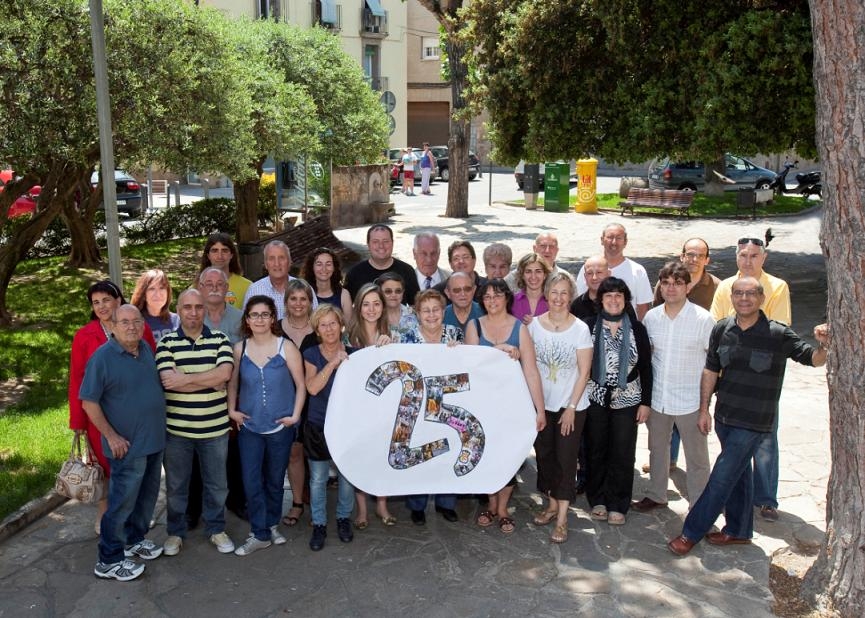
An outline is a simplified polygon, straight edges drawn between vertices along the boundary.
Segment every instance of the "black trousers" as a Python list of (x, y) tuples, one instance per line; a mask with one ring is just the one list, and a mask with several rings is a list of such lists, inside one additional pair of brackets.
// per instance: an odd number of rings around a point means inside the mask
[(540, 492), (557, 500), (574, 501), (576, 497), (574, 478), (576, 474), (580, 446), (587, 415), (586, 410), (576, 411), (574, 419), (574, 429), (568, 436), (562, 436), (560, 422), (564, 409), (557, 411), (546, 410), (546, 426), (538, 435), (534, 444), (538, 472), (537, 479), (537, 487)]
[(590, 506), (605, 505), (608, 510), (625, 514), (629, 510), (632, 494), (637, 433), (636, 413), (638, 405), (622, 409), (613, 409), (592, 403), (587, 410), (585, 429), (588, 470), (586, 494)]

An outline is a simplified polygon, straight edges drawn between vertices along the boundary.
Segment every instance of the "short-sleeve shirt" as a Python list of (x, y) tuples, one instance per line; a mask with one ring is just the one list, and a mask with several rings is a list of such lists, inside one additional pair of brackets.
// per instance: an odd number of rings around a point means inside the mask
[[(140, 457), (163, 451), (165, 442), (166, 410), (165, 398), (152, 351), (149, 345), (143, 341), (139, 342), (137, 357), (125, 350), (115, 339), (111, 338), (108, 342), (96, 350), (88, 361), (79, 394), (81, 400), (94, 402), (99, 404), (106, 419), (119, 435), (129, 441), (130, 445), (126, 457)], [(111, 460), (112, 453), (107, 441), (103, 436), (102, 443), (105, 456)]]
[[(579, 350), (593, 348), (591, 332), (582, 320), (576, 319), (568, 329), (558, 332), (548, 330), (542, 326), (539, 320), (532, 320), (527, 327), (534, 343), (537, 363), (543, 388), (545, 407), (551, 411), (557, 411), (568, 405), (573, 394), (574, 385), (580, 377), (577, 356)], [(588, 407), (589, 403), (587, 389), (585, 389), (575, 409), (582, 410)]]
[(228, 304), (234, 308), (241, 309), (247, 291), (252, 282), (248, 279), (236, 273), (230, 273), (228, 284), (228, 290), (225, 299)]
[(449, 304), (445, 309), (443, 322), (458, 328), (465, 332), (467, 324), (471, 321), (484, 315), (484, 312), (476, 301), (472, 301), (471, 307), (468, 316), (464, 322), (460, 322), (456, 315), (453, 304)]
[[(167, 407), (167, 431), (173, 435), (194, 439), (215, 438), (228, 432), (229, 426), (226, 388), (206, 388), (190, 393), (168, 390), (164, 391)], [(182, 328), (164, 337), (157, 346), (156, 362), (159, 371), (172, 370), (189, 374), (206, 372), (226, 363), (233, 365), (233, 351), (227, 335), (219, 331), (213, 331), (204, 324), (201, 335), (195, 341), (187, 337)]]
[(652, 410), (669, 415), (689, 414), (698, 410), (700, 403), (700, 383), (710, 336), (716, 322), (708, 311), (687, 300), (676, 316), (670, 319), (663, 304), (648, 311), (643, 320), (652, 346), (652, 363), (654, 384), (652, 400)]
[(812, 356), (814, 348), (803, 340), (789, 327), (779, 322), (767, 319), (765, 314), (760, 310), (760, 317), (754, 325), (744, 331), (737, 325), (735, 317), (727, 317), (718, 322), (712, 330), (705, 366), (708, 370), (719, 374), (715, 418), (725, 424), (760, 432), (773, 432), (778, 410), (778, 403), (788, 358), (805, 365), (813, 365)]
[[(639, 304), (652, 304), (654, 293), (644, 266), (626, 257), (623, 262), (617, 266), (610, 269), (612, 276), (622, 279), (627, 285), (632, 294), (632, 304), (635, 310)], [(587, 291), (588, 287), (585, 281), (584, 265), (577, 275), (577, 293), (582, 294)]]
[[(791, 325), (791, 304), (789, 288), (787, 282), (763, 271), (759, 279), (764, 291), (764, 301), (760, 308), (766, 315), (768, 319), (777, 321), (787, 325)], [(713, 317), (717, 320), (734, 315), (735, 311), (731, 301), (732, 286), (742, 275), (739, 271), (735, 276), (722, 280), (715, 292), (710, 311)]]
[(224, 313), (218, 326), (213, 325), (205, 312), (204, 324), (213, 330), (217, 330), (227, 335), (232, 346), (241, 340), (240, 330), (243, 318), (243, 312), (236, 308), (226, 304)]
[(150, 329), (157, 344), (166, 335), (178, 329), (180, 325), (179, 316), (175, 313), (169, 312), (168, 318), (164, 319), (158, 316), (151, 316), (146, 311), (142, 311), (145, 322)]
[(354, 265), (346, 274), (345, 287), (349, 292), (352, 299), (356, 297), (358, 291), (365, 283), (371, 283), (380, 276), (388, 272), (395, 272), (402, 277), (405, 285), (403, 301), (409, 305), (413, 304), (419, 289), (414, 267), (394, 257), (393, 262), (387, 269), (378, 269), (371, 265), (368, 260), (364, 260)]

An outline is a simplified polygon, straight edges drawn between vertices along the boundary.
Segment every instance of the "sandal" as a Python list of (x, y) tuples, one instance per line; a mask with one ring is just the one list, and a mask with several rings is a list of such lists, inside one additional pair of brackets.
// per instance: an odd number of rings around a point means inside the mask
[(626, 521), (625, 515), (619, 512), (612, 511), (609, 512), (607, 520), (609, 525), (624, 525)]
[(514, 519), (510, 517), (504, 516), (499, 519), (499, 527), (501, 532), (505, 534), (510, 534), (514, 532), (516, 528)]
[(566, 525), (556, 525), (553, 531), (550, 536), (550, 542), (558, 544), (564, 543), (568, 537), (568, 529)]
[(558, 515), (557, 511), (545, 511), (533, 518), (533, 523), (538, 526), (546, 525), (552, 522)]
[(292, 527), (298, 524), (299, 521), (304, 512), (304, 504), (300, 503), (292, 502), (292, 506), (288, 513), (282, 518), (282, 523), (288, 527)]
[(365, 530), (368, 526), (368, 521), (364, 520), (356, 520), (353, 524), (356, 529), (359, 530)]
[(486, 510), (481, 512), (478, 516), (476, 520), (477, 525), (481, 527), (487, 527), (492, 525), (496, 521), (496, 517), (494, 513), (488, 510)]
[(590, 516), (592, 520), (601, 521), (606, 521), (608, 518), (608, 513), (605, 505), (597, 505), (592, 508)]
[(393, 526), (397, 524), (397, 518), (391, 515), (383, 516), (379, 514), (376, 514), (381, 521), (383, 525), (388, 526)]

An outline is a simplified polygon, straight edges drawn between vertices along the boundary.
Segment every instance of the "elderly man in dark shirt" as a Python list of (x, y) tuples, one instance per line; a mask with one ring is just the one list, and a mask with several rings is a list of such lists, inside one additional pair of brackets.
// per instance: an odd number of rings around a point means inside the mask
[[(717, 545), (749, 544), (753, 533), (753, 478), (751, 460), (765, 433), (773, 431), (787, 358), (805, 365), (821, 366), (825, 363), (829, 338), (827, 324), (815, 326), (814, 337), (821, 344), (817, 349), (803, 341), (789, 326), (766, 318), (760, 307), (764, 299), (764, 291), (759, 281), (752, 277), (743, 277), (733, 283), (731, 297), (736, 315), (721, 319), (713, 329), (701, 382), (700, 406), (702, 429), (708, 432), (711, 422), (708, 412), (709, 403), (716, 386), (715, 426), (722, 448), (704, 491), (685, 519), (682, 535), (668, 542), (669, 550), (678, 555), (685, 555), (705, 536), (710, 543)], [(721, 532), (708, 533), (721, 511), (725, 513), (726, 524)]]
[(145, 565), (129, 559), (135, 557), (150, 560), (162, 555), (163, 548), (145, 538), (158, 496), (165, 438), (166, 403), (151, 349), (143, 340), (144, 321), (139, 310), (133, 305), (123, 305), (116, 310), (113, 320), (114, 330), (112, 337), (96, 351), (88, 362), (80, 391), (83, 408), (102, 435), (103, 447), (111, 467), (111, 481), (109, 485), (108, 508), (101, 521), (98, 560), (94, 572), (100, 578), (128, 581), (137, 578), (145, 569)]

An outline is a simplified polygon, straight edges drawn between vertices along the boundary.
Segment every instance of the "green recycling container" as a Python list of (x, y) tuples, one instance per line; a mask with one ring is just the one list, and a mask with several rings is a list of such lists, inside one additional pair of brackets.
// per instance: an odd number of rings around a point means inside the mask
[(551, 212), (568, 212), (570, 208), (569, 203), (569, 177), (570, 167), (567, 162), (558, 161), (545, 163), (544, 182), (544, 210)]

